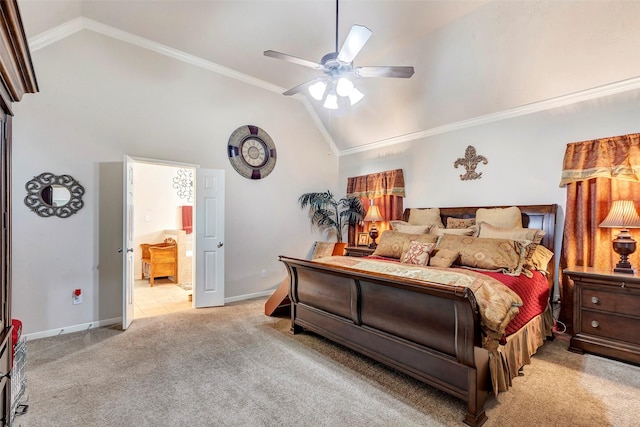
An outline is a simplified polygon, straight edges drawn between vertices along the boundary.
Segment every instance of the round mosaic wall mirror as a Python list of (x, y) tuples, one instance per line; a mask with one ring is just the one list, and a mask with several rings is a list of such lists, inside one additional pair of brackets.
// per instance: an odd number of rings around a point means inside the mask
[(57, 216), (61, 218), (66, 218), (76, 213), (85, 205), (82, 198), (85, 192), (84, 187), (79, 182), (69, 175), (57, 175), (50, 173), (42, 173), (26, 183), (25, 187), (27, 191), (27, 195), (24, 200), (26, 206), (39, 216), (44, 217)]

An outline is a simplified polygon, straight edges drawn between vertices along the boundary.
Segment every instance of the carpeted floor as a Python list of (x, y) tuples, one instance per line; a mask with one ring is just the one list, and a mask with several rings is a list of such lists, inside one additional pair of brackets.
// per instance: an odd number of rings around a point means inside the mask
[[(16, 417), (14, 427), (76, 426), (387, 426), (460, 426), (466, 409), (463, 402), (310, 333), (289, 335), (289, 319), (263, 316), (264, 298), (208, 309), (195, 309), (135, 321), (127, 332), (106, 328), (31, 341), (27, 345), (27, 391), (29, 408), (27, 414)], [(523, 376), (515, 379), (512, 389), (487, 402), (488, 426), (636, 426), (640, 417), (640, 367), (589, 355), (579, 355), (567, 352), (567, 339), (557, 339), (542, 346)]]

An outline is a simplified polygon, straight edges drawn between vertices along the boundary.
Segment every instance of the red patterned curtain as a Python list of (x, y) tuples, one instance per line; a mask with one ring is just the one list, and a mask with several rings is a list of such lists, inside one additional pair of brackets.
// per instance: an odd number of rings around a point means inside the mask
[[(381, 214), (385, 221), (376, 225), (380, 233), (389, 228), (388, 221), (402, 219), (403, 209), (403, 197), (405, 196), (404, 179), (402, 169), (396, 169), (372, 174), (348, 178), (347, 185), (347, 197), (351, 196), (360, 197), (366, 210), (372, 204), (378, 206)], [(360, 223), (357, 227), (349, 229), (349, 245), (355, 244), (355, 237), (357, 232), (366, 231), (370, 228), (371, 224), (364, 224)]]
[[(614, 200), (634, 200), (637, 211), (640, 206), (640, 133), (567, 144), (563, 165), (562, 177), (560, 186), (566, 186), (567, 190), (565, 221), (560, 265), (561, 269), (571, 266), (588, 266), (604, 271), (611, 271), (621, 257), (613, 251), (611, 241), (620, 230), (598, 227), (606, 216)], [(572, 332), (573, 305), (573, 282), (562, 274), (560, 286), (562, 304), (560, 318)], [(636, 252), (628, 258), (636, 268), (640, 268), (640, 252)]]

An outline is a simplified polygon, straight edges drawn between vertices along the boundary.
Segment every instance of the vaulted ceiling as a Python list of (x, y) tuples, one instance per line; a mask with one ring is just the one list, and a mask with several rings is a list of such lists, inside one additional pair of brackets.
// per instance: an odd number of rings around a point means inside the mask
[[(352, 107), (335, 111), (326, 110), (306, 94), (294, 95), (306, 103), (339, 151), (344, 153), (394, 141), (432, 134), (441, 128), (514, 111), (522, 106), (539, 103), (640, 76), (640, 60), (634, 58), (640, 39), (633, 17), (640, 16), (640, 2), (592, 1), (561, 2), (555, 1), (341, 0), (339, 11), (339, 46), (353, 24), (365, 25), (374, 32), (353, 65), (412, 65), (416, 72), (411, 79), (357, 79), (356, 84), (365, 95), (364, 100)], [(263, 51), (271, 49), (316, 62), (335, 47), (335, 0), (239, 0), (193, 1), (186, 0), (142, 1), (79, 0), (59, 1), (19, 0), (25, 30), (31, 41), (80, 16), (96, 22), (223, 67), (267, 90), (284, 91), (319, 75), (319, 71), (263, 56)]]

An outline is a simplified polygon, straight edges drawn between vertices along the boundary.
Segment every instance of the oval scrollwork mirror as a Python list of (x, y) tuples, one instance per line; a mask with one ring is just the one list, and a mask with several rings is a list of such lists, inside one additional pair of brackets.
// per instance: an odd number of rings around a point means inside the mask
[(27, 195), (24, 200), (25, 204), (34, 212), (41, 217), (57, 216), (61, 218), (66, 218), (74, 214), (84, 206), (82, 198), (85, 192), (84, 187), (79, 182), (69, 175), (57, 175), (50, 173), (43, 173), (26, 183), (25, 187), (27, 191)]

